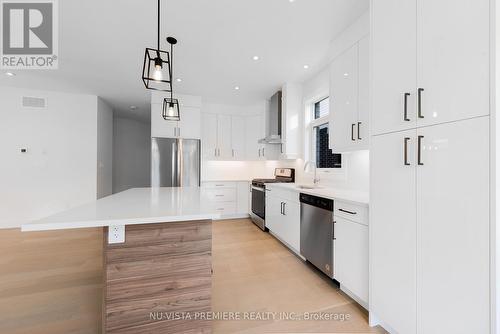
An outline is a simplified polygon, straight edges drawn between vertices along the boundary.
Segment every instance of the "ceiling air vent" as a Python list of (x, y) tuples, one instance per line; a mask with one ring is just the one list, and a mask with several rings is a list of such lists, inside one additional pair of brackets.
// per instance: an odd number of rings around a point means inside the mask
[(22, 99), (22, 106), (25, 108), (46, 108), (46, 98), (34, 97), (23, 96)]

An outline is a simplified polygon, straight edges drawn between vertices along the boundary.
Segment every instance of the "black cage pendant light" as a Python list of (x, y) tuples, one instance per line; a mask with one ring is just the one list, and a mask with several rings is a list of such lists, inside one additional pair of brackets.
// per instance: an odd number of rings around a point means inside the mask
[[(172, 121), (180, 121), (180, 116), (179, 103), (178, 99), (173, 99), (173, 83), (171, 83), (170, 97), (163, 100), (162, 116), (165, 120)], [(167, 41), (170, 45), (171, 64), (170, 72), (173, 77), (173, 47), (177, 42), (176, 38), (171, 37), (167, 37)]]
[(158, 0), (158, 12), (157, 45), (157, 49), (146, 48), (145, 53), (143, 66), (142, 79), (147, 89), (149, 89), (170, 92), (172, 88), (171, 60), (168, 52), (160, 50), (160, 18), (161, 14), (160, 9), (160, 0)]

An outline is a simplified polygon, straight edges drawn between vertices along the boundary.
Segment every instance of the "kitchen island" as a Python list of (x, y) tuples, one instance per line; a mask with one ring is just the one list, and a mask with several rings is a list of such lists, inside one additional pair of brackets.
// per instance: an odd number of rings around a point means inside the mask
[(23, 225), (22, 232), (102, 227), (104, 231), (103, 260), (103, 333), (154, 333), (211, 332), (210, 322), (203, 315), (211, 310), (211, 253), (212, 241), (211, 236), (212, 220), (220, 218), (219, 214), (211, 212), (206, 206), (206, 198), (200, 188), (136, 188), (103, 198), (91, 203), (72, 209)]

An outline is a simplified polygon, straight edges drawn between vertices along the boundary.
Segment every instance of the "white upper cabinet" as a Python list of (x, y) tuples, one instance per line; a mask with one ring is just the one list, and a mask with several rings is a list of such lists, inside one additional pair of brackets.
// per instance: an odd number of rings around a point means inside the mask
[(196, 96), (184, 95), (174, 95), (174, 98), (178, 98), (180, 103), (180, 121), (167, 121), (163, 119), (162, 115), (163, 99), (170, 96), (169, 93), (154, 91), (151, 98), (151, 137), (175, 138), (200, 139), (202, 134), (201, 127), (201, 98)]
[(172, 121), (167, 121), (163, 119), (162, 114), (162, 103), (152, 103), (151, 106), (151, 137), (173, 138), (177, 138), (177, 134), (178, 122)]
[(282, 134), (281, 132), (282, 140), (282, 146), (280, 149), (280, 155), (282, 159), (298, 159), (301, 155), (301, 146), (302, 130), (300, 125), (302, 106), (302, 85), (300, 84), (287, 83), (283, 86), (282, 93)]
[(218, 156), (217, 126), (217, 115), (208, 113), (202, 113), (202, 125), (203, 123), (202, 132), (202, 138), (203, 136), (202, 146), (203, 158), (210, 160), (216, 159)]
[(231, 116), (231, 136), (232, 150), (231, 154), (233, 159), (239, 160), (243, 160), (246, 158), (245, 153), (245, 131), (246, 133), (245, 124), (245, 117), (241, 116)]
[(177, 132), (177, 137), (189, 139), (201, 139), (201, 113), (200, 108), (187, 106), (180, 106), (180, 120), (177, 124), (178, 127)]
[(417, 0), (417, 28), (417, 88), (421, 90), (421, 114), (417, 121), (419, 126), (423, 126), (470, 118), (489, 114), (489, 72), (490, 54), (489, 50), (490, 34), (490, 23), (489, 14), (490, 0)]
[(246, 154), (247, 160), (261, 160), (265, 159), (264, 155), (265, 151), (265, 145), (257, 143), (260, 139), (264, 138), (265, 134), (265, 130), (264, 119), (263, 115), (254, 115), (245, 117), (245, 138)]
[(233, 157), (232, 152), (232, 142), (231, 119), (231, 115), (217, 115), (217, 130), (218, 156), (219, 159), (228, 160), (232, 160)]
[(358, 48), (356, 44), (334, 60), (332, 63), (330, 71), (330, 127), (331, 125), (330, 147), (334, 153), (343, 152), (352, 150), (354, 148), (356, 139), (356, 130), (358, 115)]
[(371, 12), (372, 64), (372, 72), (371, 91), (372, 101), (371, 134), (375, 135), (412, 128), (416, 127), (416, 67), (417, 63), (416, 36), (416, 0), (376, 0), (371, 2)]
[(204, 113), (202, 117), (203, 123), (203, 155), (205, 159), (214, 160), (232, 160), (232, 142), (231, 138), (232, 134), (231, 125), (231, 116), (227, 115), (220, 115), (208, 113)]
[(338, 57), (333, 61), (330, 70), (330, 126), (332, 130), (330, 138), (330, 148), (335, 152), (341, 152), (368, 149), (369, 135), (369, 38), (365, 37)]
[(461, 1), (441, 0), (378, 0), (372, 2), (373, 79), (372, 83), (373, 95), (372, 134), (376, 135), (390, 132), (470, 118), (489, 114), (489, 23), (489, 0), (465, 0)]
[(356, 149), (369, 149), (370, 130), (369, 123), (370, 116), (369, 112), (370, 108), (370, 99), (369, 88), (370, 84), (369, 77), (369, 35), (360, 40), (358, 44), (358, 117), (356, 127)]

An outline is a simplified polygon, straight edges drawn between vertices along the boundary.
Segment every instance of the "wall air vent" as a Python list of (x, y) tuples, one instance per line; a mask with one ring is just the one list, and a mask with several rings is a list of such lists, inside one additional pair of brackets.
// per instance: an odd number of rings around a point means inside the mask
[(23, 96), (22, 99), (22, 106), (25, 108), (45, 108), (47, 107), (46, 98), (35, 97)]

